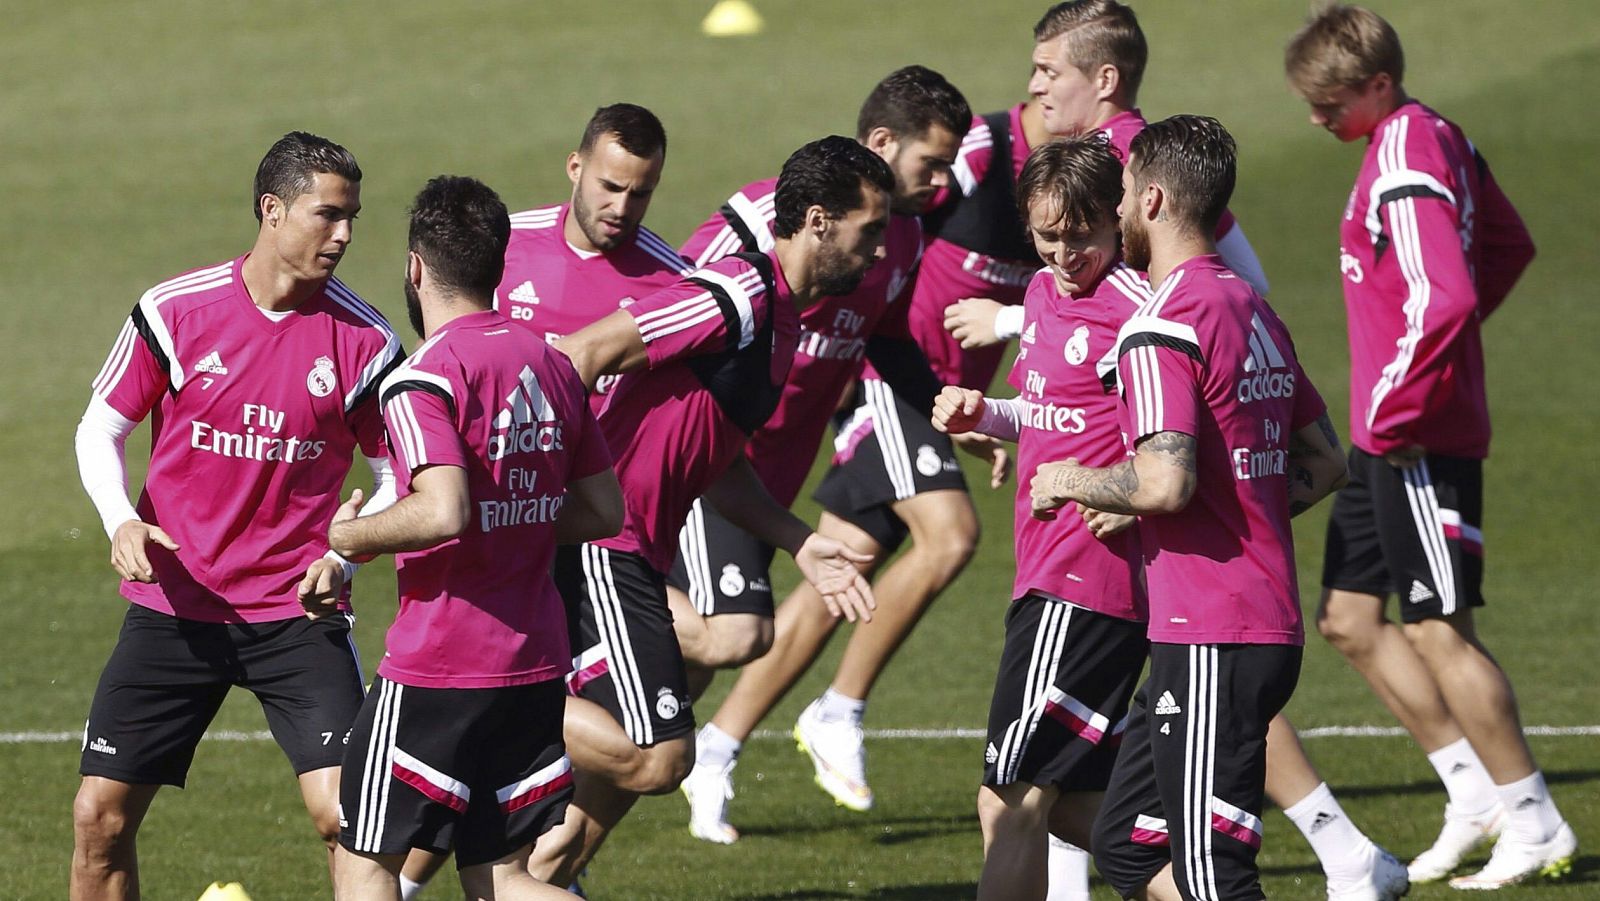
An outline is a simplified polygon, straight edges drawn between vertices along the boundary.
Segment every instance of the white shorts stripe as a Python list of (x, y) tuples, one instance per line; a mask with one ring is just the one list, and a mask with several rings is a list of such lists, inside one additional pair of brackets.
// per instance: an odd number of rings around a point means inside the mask
[(1422, 459), (1413, 467), (1402, 470), (1406, 485), (1407, 496), (1418, 531), (1418, 536), (1429, 564), (1441, 602), (1441, 613), (1448, 615), (1457, 611), (1458, 602), (1453, 561), (1443, 526), (1443, 519), (1426, 459)]
[(589, 583), (591, 601), (598, 630), (611, 652), (609, 659), (609, 674), (613, 681), (623, 719), (624, 730), (637, 745), (654, 744), (653, 727), (645, 692), (629, 635), (627, 623), (611, 569), (609, 550), (589, 544), (583, 544), (584, 567)]
[(709, 560), (708, 539), (705, 526), (704, 499), (696, 499), (692, 505), (684, 526), (680, 534), (680, 554), (683, 560), (688, 581), (688, 595), (696, 611), (704, 617), (715, 614), (716, 594), (712, 589), (713, 581)]
[(1035, 635), (1018, 718), (1008, 727), (1000, 748), (996, 771), (1000, 784), (1010, 784), (1016, 781), (1028, 746), (1043, 715), (1049, 692), (1059, 668), (1061, 654), (1065, 646), (1073, 608), (1068, 604), (1047, 603), (1041, 612), (1041, 619)]
[(874, 434), (879, 444), (882, 460), (898, 501), (914, 496), (916, 491), (911, 458), (900, 423), (897, 406), (893, 393), (886, 384), (878, 380), (864, 380), (863, 384), (872, 410), (874, 423)]

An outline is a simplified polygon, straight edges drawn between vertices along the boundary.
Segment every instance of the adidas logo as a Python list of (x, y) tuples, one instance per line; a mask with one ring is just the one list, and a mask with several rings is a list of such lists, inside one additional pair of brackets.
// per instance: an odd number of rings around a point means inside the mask
[(1031, 344), (1036, 342), (1036, 323), (1030, 322), (1021, 337), (1021, 342)]
[(985, 762), (992, 765), (997, 762), (1000, 753), (992, 741), (987, 746), (985, 752)]
[(1409, 602), (1415, 604), (1424, 602), (1435, 598), (1435, 594), (1425, 585), (1419, 581), (1413, 580), (1408, 597)]
[(1319, 811), (1316, 815), (1308, 831), (1311, 833), (1315, 833), (1337, 819), (1336, 815), (1326, 811)]
[(1466, 770), (1470, 768), (1469, 764), (1458, 760), (1451, 767), (1449, 773), (1453, 775)]
[(1249, 355), (1243, 362), (1244, 377), (1238, 382), (1237, 396), (1240, 403), (1249, 403), (1254, 401), (1293, 397), (1295, 383), (1294, 374), (1259, 314), (1252, 316), (1252, 333), (1249, 339)]
[(520, 374), (520, 385), (506, 397), (506, 406), (501, 409), (495, 418), (488, 448), (490, 461), (499, 460), (515, 452), (558, 451), (563, 449), (562, 428), (531, 367), (525, 366)]
[(540, 299), (531, 281), (524, 281), (511, 292), (510, 297), (511, 301), (532, 305), (540, 304)]
[(223, 362), (218, 351), (214, 350), (195, 365), (194, 370), (197, 372), (218, 375), (226, 375), (229, 371)]
[(1155, 715), (1162, 716), (1181, 714), (1182, 711), (1170, 691), (1164, 691), (1158, 700), (1155, 710)]
[(1538, 805), (1539, 799), (1531, 795), (1522, 797), (1515, 805), (1514, 810), (1521, 811)]

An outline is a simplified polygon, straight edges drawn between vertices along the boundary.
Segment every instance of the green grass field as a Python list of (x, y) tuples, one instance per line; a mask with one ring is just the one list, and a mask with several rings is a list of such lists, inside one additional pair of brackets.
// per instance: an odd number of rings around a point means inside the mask
[[(249, 181), (263, 150), (285, 130), (307, 128), (348, 144), (366, 169), (364, 213), (340, 277), (402, 323), (400, 284), (405, 205), (426, 177), (443, 171), (482, 177), (518, 210), (567, 196), (561, 165), (593, 107), (624, 98), (656, 109), (672, 137), (667, 170), (648, 224), (675, 243), (744, 181), (773, 174), (791, 149), (823, 133), (851, 131), (859, 99), (888, 70), (916, 61), (944, 71), (982, 112), (1020, 100), (1039, 2), (755, 0), (769, 26), (759, 37), (714, 42), (695, 28), (711, 0), (635, 3), (63, 3), (14, 0), (0, 36), (0, 283), (10, 324), (0, 335), (7, 370), (0, 419), (0, 733), (76, 731), (122, 614), (97, 517), (78, 486), (70, 434), (121, 319), (143, 290), (168, 275), (238, 254), (252, 241)], [(1408, 44), (1412, 93), (1464, 124), (1529, 222), (1541, 257), (1486, 333), (1497, 436), (1488, 482), (1489, 599), (1480, 627), (1519, 689), (1525, 723), (1564, 726), (1597, 724), (1593, 574), (1600, 530), (1593, 512), (1600, 443), (1596, 228), (1585, 212), (1599, 136), (1588, 109), (1600, 96), (1600, 13), (1586, 3), (1476, 0), (1378, 1)], [(868, 744), (879, 808), (863, 816), (833, 808), (786, 741), (755, 740), (742, 759), (733, 817), (747, 837), (728, 849), (689, 838), (682, 798), (647, 799), (613, 839), (586, 882), (595, 898), (968, 898), (982, 863), (973, 799), (982, 754), (979, 740), (882, 740)], [(1343, 417), (1346, 361), (1334, 228), (1361, 154), (1312, 128), (1280, 78), (1282, 44), (1301, 19), (1304, 2), (1138, 3), (1154, 52), (1141, 103), (1152, 119), (1180, 111), (1218, 115), (1237, 135), (1243, 158), (1234, 208), (1259, 252), (1307, 367)], [(148, 897), (194, 899), (212, 879), (241, 880), (257, 900), (327, 895), (325, 875), (286, 763), (268, 741), (203, 744), (187, 791), (162, 794), (140, 839)], [(936, 605), (877, 689), (868, 716), (870, 728), (974, 728), (983, 724), (1011, 573), (1008, 493), (976, 492), (989, 531), (974, 565)], [(11, 786), (0, 805), (0, 898), (64, 897), (77, 752), (75, 741), (0, 743), (0, 765)], [(1404, 738), (1310, 739), (1308, 749), (1359, 824), (1403, 857), (1432, 839), (1444, 798), (1422, 754)], [(1600, 898), (1600, 738), (1535, 738), (1558, 801), (1588, 847), (1566, 885), (1508, 889), (1510, 898)], [(1291, 714), (1302, 727), (1393, 723), (1357, 676), (1314, 637)], [(1315, 899), (1323, 891), (1314, 859), (1289, 822), (1271, 813), (1261, 863), (1272, 898)], [(380, 563), (359, 584), (360, 642), (373, 660), (392, 610), (393, 578)], [(1323, 512), (1300, 522), (1302, 585), (1314, 600)], [(825, 684), (831, 655), (767, 725), (785, 732), (804, 701)], [(264, 728), (252, 701), (235, 696), (215, 728), (248, 731)], [(147, 443), (141, 434), (130, 445), (135, 477)], [(1451, 890), (1427, 886), (1412, 897), (1445, 898)], [(445, 879), (427, 897), (452, 897)], [(723, 684), (700, 707), (707, 717)]]

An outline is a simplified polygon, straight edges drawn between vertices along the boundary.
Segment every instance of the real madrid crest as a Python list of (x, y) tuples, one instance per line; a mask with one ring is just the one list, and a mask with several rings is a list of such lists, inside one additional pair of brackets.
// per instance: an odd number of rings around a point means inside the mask
[(317, 358), (306, 379), (307, 388), (313, 396), (320, 398), (329, 396), (336, 388), (337, 382), (332, 359), (325, 355)]

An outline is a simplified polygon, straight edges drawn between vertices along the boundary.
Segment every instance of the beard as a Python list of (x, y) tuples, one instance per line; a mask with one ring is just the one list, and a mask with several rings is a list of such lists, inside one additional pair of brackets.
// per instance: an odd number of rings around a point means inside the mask
[(1151, 250), (1148, 231), (1143, 221), (1130, 217), (1125, 217), (1120, 223), (1123, 257), (1125, 264), (1138, 271), (1148, 273), (1151, 260)]
[(576, 217), (580, 229), (593, 246), (602, 251), (611, 251), (622, 245), (631, 238), (633, 230), (627, 223), (621, 221), (622, 232), (613, 237), (606, 234), (599, 228), (599, 219), (583, 198), (582, 190), (574, 192), (571, 210)]
[(815, 282), (818, 292), (824, 296), (843, 296), (852, 293), (859, 287), (869, 267), (859, 267), (852, 263), (845, 254), (830, 243), (824, 242), (819, 247), (817, 254)]
[(404, 282), (404, 291), (408, 318), (417, 335), (425, 339), (424, 321), (419, 296), (415, 287), (407, 277)]

